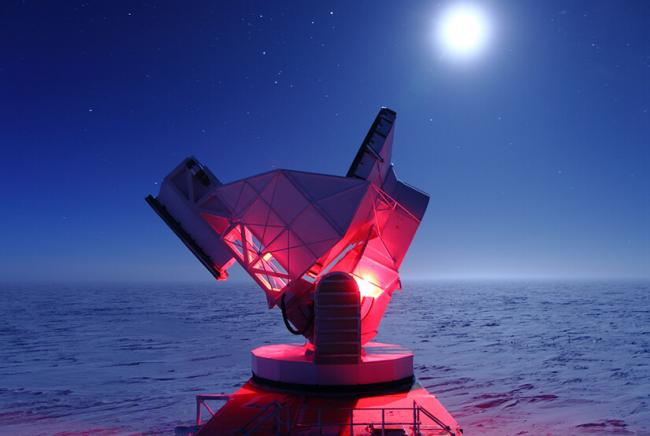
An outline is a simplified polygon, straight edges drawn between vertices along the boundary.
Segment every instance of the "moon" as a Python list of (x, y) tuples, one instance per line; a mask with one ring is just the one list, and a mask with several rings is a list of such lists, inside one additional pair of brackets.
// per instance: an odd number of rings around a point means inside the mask
[(435, 27), (435, 31), (437, 43), (444, 57), (456, 61), (466, 61), (476, 58), (486, 50), (492, 33), (489, 17), (486, 12), (476, 4), (470, 3), (452, 3), (445, 8), (440, 15)]

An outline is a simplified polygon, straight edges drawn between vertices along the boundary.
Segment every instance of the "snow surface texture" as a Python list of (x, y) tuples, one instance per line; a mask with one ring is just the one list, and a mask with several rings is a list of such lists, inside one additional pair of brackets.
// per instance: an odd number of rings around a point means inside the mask
[[(91, 431), (98, 434), (133, 432), (173, 433), (176, 426), (191, 425), (194, 414), (194, 394), (232, 392), (250, 377), (250, 349), (258, 345), (296, 340), (285, 330), (278, 310), (266, 311), (263, 293), (251, 284), (218, 283), (213, 285), (88, 286), (48, 287), (3, 286), (0, 290), (0, 434), (51, 434), (64, 431)], [(633, 282), (492, 282), (405, 282), (404, 291), (395, 295), (376, 340), (401, 344), (416, 351), (416, 372), (420, 382), (438, 397), (463, 426), (466, 435), (517, 434), (650, 434), (650, 284)]]

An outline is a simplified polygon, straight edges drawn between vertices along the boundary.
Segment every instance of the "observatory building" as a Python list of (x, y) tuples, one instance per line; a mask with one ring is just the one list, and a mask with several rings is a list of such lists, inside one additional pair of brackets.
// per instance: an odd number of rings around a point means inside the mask
[[(462, 430), (440, 402), (413, 378), (413, 353), (399, 346), (372, 342), (393, 293), (401, 288), (399, 269), (426, 209), (429, 196), (397, 179), (391, 160), (396, 112), (382, 107), (344, 177), (291, 170), (275, 170), (225, 184), (193, 156), (186, 159), (165, 177), (157, 197), (147, 196), (148, 203), (217, 280), (227, 280), (229, 268), (237, 261), (265, 293), (269, 309), (277, 306), (290, 333), (304, 337), (303, 343), (266, 345), (252, 350), (252, 378), (233, 394), (197, 395), (197, 434), (358, 434), (460, 434)], [(203, 424), (201, 417), (203, 408), (212, 416)], [(222, 407), (215, 411), (210, 404), (222, 401)]]

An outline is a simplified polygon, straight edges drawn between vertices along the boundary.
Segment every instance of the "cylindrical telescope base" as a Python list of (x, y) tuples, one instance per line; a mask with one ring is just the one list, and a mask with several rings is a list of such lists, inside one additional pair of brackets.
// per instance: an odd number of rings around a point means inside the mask
[(264, 380), (291, 385), (317, 386), (358, 386), (400, 383), (413, 377), (413, 353), (397, 345), (375, 343), (371, 342), (365, 346), (360, 361), (356, 363), (324, 364), (314, 363), (313, 353), (307, 353), (304, 345), (294, 344), (280, 344), (263, 346), (252, 350), (252, 370), (255, 377)]

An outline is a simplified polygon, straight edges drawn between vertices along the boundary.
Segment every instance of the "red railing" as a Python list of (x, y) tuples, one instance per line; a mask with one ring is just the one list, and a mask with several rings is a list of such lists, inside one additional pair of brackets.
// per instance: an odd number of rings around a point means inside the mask
[[(413, 407), (388, 407), (364, 408), (360, 407), (335, 409), (344, 417), (344, 421), (330, 421), (323, 418), (325, 409), (331, 416), (332, 408), (314, 408), (316, 415), (316, 422), (301, 422), (298, 418), (292, 419), (291, 410), (278, 402), (274, 401), (263, 408), (237, 432), (246, 435), (250, 435), (263, 432), (268, 434), (268, 429), (262, 429), (264, 425), (271, 423), (273, 428), (272, 433), (279, 435), (307, 433), (312, 434), (331, 434), (332, 428), (339, 428), (342, 434), (347, 431), (350, 436), (355, 434), (368, 433), (385, 435), (390, 431), (395, 431), (396, 427), (403, 430), (404, 434), (421, 435), (423, 431), (427, 434), (435, 434), (456, 436), (456, 429), (452, 429), (428, 410), (413, 400)], [(228, 401), (231, 396), (222, 394), (197, 395), (196, 402), (197, 406), (196, 425), (202, 426), (201, 411), (204, 407), (212, 417), (216, 412), (209, 406), (208, 401)], [(396, 411), (399, 419), (390, 418)], [(404, 417), (409, 415), (410, 419), (405, 421)], [(355, 421), (355, 414), (361, 417)], [(412, 412), (407, 415), (402, 412)]]

